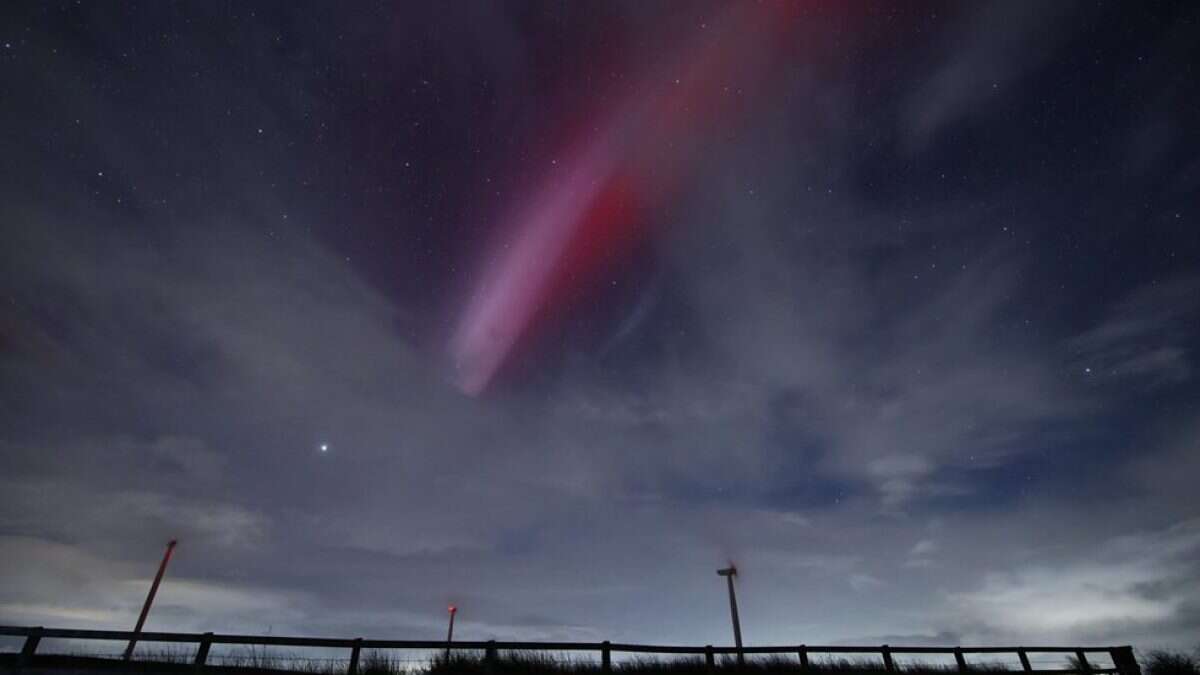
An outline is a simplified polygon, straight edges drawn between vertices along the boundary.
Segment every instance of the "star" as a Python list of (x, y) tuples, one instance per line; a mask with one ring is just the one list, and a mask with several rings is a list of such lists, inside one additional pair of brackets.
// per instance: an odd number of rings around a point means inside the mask
[(329, 448), (328, 444), (323, 443), (319, 445), (319, 450), (322, 452), (327, 452)]

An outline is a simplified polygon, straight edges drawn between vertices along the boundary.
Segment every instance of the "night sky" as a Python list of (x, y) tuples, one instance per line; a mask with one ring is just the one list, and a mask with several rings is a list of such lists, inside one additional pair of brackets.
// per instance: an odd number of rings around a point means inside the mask
[(0, 624), (131, 629), (167, 539), (180, 540), (147, 629), (426, 639), (444, 636), (447, 604), (459, 606), (455, 637), (730, 644), (729, 616), (718, 568), (734, 561), (746, 643), (1000, 644), (1084, 643), (1195, 647), (1200, 621), (1200, 57), (1200, 8), (1194, 3), (730, 3), (691, 1), (347, 3), (162, 2), (6, 2), (0, 10)]

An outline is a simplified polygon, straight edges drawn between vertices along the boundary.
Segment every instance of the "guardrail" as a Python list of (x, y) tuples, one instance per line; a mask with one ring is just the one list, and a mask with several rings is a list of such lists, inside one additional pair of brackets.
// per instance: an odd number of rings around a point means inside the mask
[[(808, 669), (810, 655), (838, 655), (855, 654), (880, 655), (884, 669), (889, 672), (902, 671), (903, 667), (895, 664), (894, 655), (932, 654), (953, 655), (959, 672), (969, 672), (971, 668), (966, 659), (967, 654), (1017, 654), (1022, 668), (1019, 672), (1037, 675), (1076, 673), (1080, 675), (1142, 675), (1131, 646), (1091, 647), (937, 647), (800, 645), (735, 647), (654, 645), (601, 642), (547, 642), (396, 640), (234, 635), (230, 634), (145, 632), (0, 626), (0, 636), (25, 637), (19, 659), (23, 664), (32, 662), (41, 640), (47, 638), (197, 644), (197, 650), (193, 662), (196, 666), (205, 666), (212, 645), (238, 645), (341, 648), (350, 650), (348, 675), (357, 675), (360, 654), (363, 649), (406, 649), (484, 651), (485, 660), (496, 660), (499, 651), (582, 652), (599, 652), (602, 671), (611, 672), (611, 653), (662, 654), (704, 656), (707, 667), (714, 667), (718, 655), (768, 654), (797, 656), (801, 669)], [(1029, 659), (1031, 653), (1072, 654), (1075, 667), (1070, 669), (1034, 670)], [(1091, 652), (1110, 655), (1114, 668), (1094, 668), (1086, 656)]]

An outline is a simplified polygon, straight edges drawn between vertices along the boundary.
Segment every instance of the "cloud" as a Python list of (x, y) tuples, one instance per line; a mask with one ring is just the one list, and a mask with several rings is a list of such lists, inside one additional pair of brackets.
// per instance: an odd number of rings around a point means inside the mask
[[(959, 634), (951, 631), (933, 633), (883, 634), (879, 635), (851, 637), (837, 640), (837, 644), (883, 645), (881, 644), (912, 646), (925, 646), (944, 647), (948, 645), (958, 645), (964, 643)], [(930, 658), (934, 655), (921, 655), (926, 658)]]
[[(723, 475), (770, 485), (800, 474), (872, 487), (885, 510), (899, 511), (928, 498), (971, 493), (970, 482), (945, 480), (948, 469), (965, 473), (1000, 465), (1030, 450), (1025, 437), (1076, 418), (1089, 407), (1085, 398), (1059, 376), (1060, 365), (1040, 346), (1021, 339), (1007, 317), (1018, 308), (1024, 261), (1000, 242), (976, 244), (977, 253), (967, 258), (920, 253), (907, 257), (894, 244), (888, 214), (865, 212), (854, 194), (813, 197), (790, 189), (814, 180), (795, 167), (791, 147), (821, 153), (824, 140), (799, 131), (790, 145), (772, 137), (755, 146), (755, 162), (772, 168), (753, 177), (760, 196), (747, 196), (742, 168), (719, 174), (663, 245), (691, 312), (687, 336), (673, 346), (682, 361), (651, 369), (629, 396), (652, 401), (666, 443), (682, 442), (695, 465), (731, 446), (750, 443), (764, 448), (754, 461), (722, 468)], [(916, 236), (953, 238), (961, 225), (951, 209), (929, 209)], [(682, 415), (663, 406), (672, 400), (692, 403), (696, 414)], [(890, 263), (871, 268), (867, 263), (881, 248), (891, 253)], [(797, 226), (794, 213), (804, 213), (804, 227)]]
[(215, 498), (213, 491), (228, 479), (223, 473), (226, 460), (197, 440), (167, 437), (145, 442), (121, 438), (79, 439), (48, 452), (42, 444), (9, 444), (13, 459), (24, 464), (22, 472), (0, 479), (2, 513), (0, 528), (7, 532), (52, 536), (64, 542), (96, 544), (109, 551), (118, 548), (105, 541), (148, 537), (155, 547), (171, 538), (181, 538), (198, 547), (218, 551), (258, 547), (268, 531), (270, 519), (260, 510)]
[[(0, 621), (9, 625), (80, 626), (107, 629), (126, 624), (131, 626), (139, 611), (154, 570), (153, 565), (131, 566), (88, 554), (84, 547), (27, 537), (0, 537), (0, 549), (6, 553), (0, 570), (13, 584), (0, 593)], [(257, 583), (251, 587), (226, 581), (214, 582), (180, 575), (175, 561), (156, 599), (150, 628), (171, 631), (209, 630), (214, 624), (258, 630), (270, 622), (300, 625), (308, 614), (308, 600), (302, 592), (274, 590)]]
[(1113, 306), (1097, 324), (1071, 340), (1069, 346), (1078, 369), (1118, 382), (1128, 383), (1146, 389), (1184, 382), (1191, 378), (1193, 367), (1190, 360), (1190, 324), (1200, 310), (1200, 278), (1182, 277), (1161, 284), (1156, 283), (1131, 291)]
[(914, 545), (909, 554), (914, 557), (930, 555), (938, 550), (938, 545), (932, 539), (923, 539)]
[(1078, 7), (1075, 3), (1005, 2), (988, 2), (948, 30), (940, 49), (942, 62), (930, 72), (922, 74), (922, 80), (905, 102), (900, 117), (904, 142), (910, 150), (920, 150), (933, 141), (948, 128), (965, 118), (976, 116), (985, 117), (989, 115), (988, 105), (996, 106), (999, 100), (1011, 94), (1021, 78), (1050, 61), (1060, 46), (1071, 36)]
[(935, 540), (926, 538), (919, 541), (910, 549), (907, 560), (905, 562), (906, 567), (919, 568), (936, 567), (938, 563), (934, 556), (940, 551), (940, 546)]
[(1003, 639), (1018, 640), (1035, 638), (1072, 641), (1101, 640), (1124, 634), (1150, 635), (1171, 625), (1184, 608), (1200, 599), (1190, 587), (1195, 565), (1200, 558), (1200, 520), (1190, 520), (1157, 531), (1145, 531), (1108, 539), (1089, 552), (1058, 564), (1036, 564), (986, 575), (980, 589), (949, 594), (948, 601), (958, 615), (970, 625), (978, 625)]
[(858, 593), (864, 593), (878, 588), (886, 584), (885, 582), (868, 574), (855, 574), (849, 577), (848, 582), (851, 588)]
[(1185, 413), (1179, 416), (1174, 416), (1144, 445), (1144, 451), (1138, 453), (1122, 467), (1122, 474), (1140, 494), (1152, 496), (1156, 501), (1163, 502), (1171, 512), (1192, 514), (1196, 512), (1194, 495), (1195, 483), (1194, 476), (1200, 475), (1200, 416)]

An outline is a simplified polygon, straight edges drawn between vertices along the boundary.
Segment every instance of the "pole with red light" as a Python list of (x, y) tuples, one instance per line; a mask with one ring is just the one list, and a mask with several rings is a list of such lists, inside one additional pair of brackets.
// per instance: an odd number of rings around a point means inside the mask
[(450, 645), (452, 641), (455, 617), (457, 609), (456, 605), (451, 605), (448, 607), (449, 619), (449, 625), (448, 629), (446, 653), (445, 656), (447, 661), (449, 661), (451, 649)]
[(168, 544), (162, 560), (152, 583), (133, 632), (134, 636), (130, 639), (123, 656), (123, 660), (129, 660), (133, 653), (137, 640), (137, 636), (141, 632), (173, 551), (178, 541), (172, 539)]

